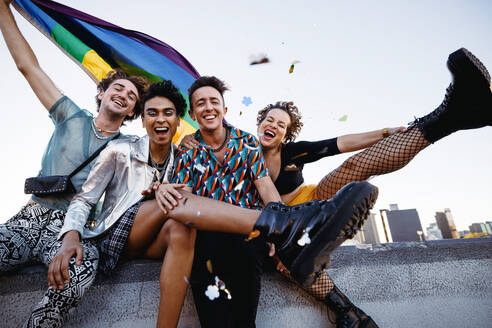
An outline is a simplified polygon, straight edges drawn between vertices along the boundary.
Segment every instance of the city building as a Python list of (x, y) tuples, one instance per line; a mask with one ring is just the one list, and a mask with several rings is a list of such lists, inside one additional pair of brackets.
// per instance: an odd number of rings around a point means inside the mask
[(380, 239), (378, 234), (378, 230), (376, 224), (376, 214), (372, 213), (371, 212), (361, 230), (357, 232), (354, 238), (354, 243), (367, 244), (371, 244), (375, 245), (380, 243)]
[(424, 241), (423, 231), (418, 213), (416, 209), (411, 209), (399, 210), (396, 204), (392, 204), (392, 208), (396, 208), (396, 210), (380, 210), (381, 217), (384, 231), (384, 237), (387, 242), (420, 241)]
[(438, 226), (437, 223), (431, 223), (426, 229), (426, 239), (429, 240), (439, 240), (443, 239), (443, 237), (441, 231)]
[(491, 235), (492, 235), (489, 225), (488, 225), (485, 223), (473, 223), (473, 224), (469, 226), (470, 232), (471, 233), (485, 233)]
[(436, 212), (435, 218), (438, 226), (441, 232), (444, 239), (455, 239), (459, 238), (459, 234), (456, 228), (451, 212), (449, 208), (445, 208), (444, 212)]
[(492, 221), (486, 221), (485, 223), (488, 230), (489, 231), (489, 235), (492, 235)]

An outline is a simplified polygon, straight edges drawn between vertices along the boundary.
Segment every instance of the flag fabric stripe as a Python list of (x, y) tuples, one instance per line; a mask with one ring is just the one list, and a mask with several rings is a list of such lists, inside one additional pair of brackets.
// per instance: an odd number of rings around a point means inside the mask
[(72, 55), (78, 61), (82, 63), (85, 56), (91, 49), (82, 42), (62, 26), (58, 24), (53, 27), (50, 34), (55, 40), (55, 41)]
[(82, 61), (82, 65), (88, 69), (96, 78), (99, 81), (112, 69), (111, 66), (106, 63), (95, 51), (91, 49), (84, 56)]
[[(92, 77), (95, 81), (99, 81), (108, 72), (113, 68), (119, 67), (131, 74), (145, 75), (150, 81), (155, 82), (165, 79), (173, 82), (187, 101), (187, 89), (199, 75), (195, 68), (178, 52), (170, 46), (159, 40), (140, 32), (125, 29), (77, 10), (49, 0), (15, 0), (14, 5), (21, 14), (51, 40)], [(175, 141), (183, 135), (194, 132), (198, 127), (196, 122), (192, 120), (187, 113), (183, 119), (174, 140)]]
[(167, 44), (144, 33), (125, 29), (113, 24), (64, 5), (48, 0), (33, 0), (34, 3), (47, 10), (52, 10), (57, 13), (61, 13), (99, 27), (116, 32), (139, 41), (160, 53), (171, 60), (176, 64), (190, 73), (195, 79), (200, 76), (194, 67), (178, 52)]

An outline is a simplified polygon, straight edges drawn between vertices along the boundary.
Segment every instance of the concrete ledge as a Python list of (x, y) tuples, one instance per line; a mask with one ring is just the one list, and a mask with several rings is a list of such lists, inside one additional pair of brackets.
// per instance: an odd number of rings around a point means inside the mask
[[(398, 243), (359, 247), (353, 246), (340, 247), (332, 256), (332, 266), (328, 271), (337, 285), (359, 306), (372, 316), (381, 327), (490, 327), (492, 318), (492, 238), (480, 238), (412, 243)], [(99, 276), (72, 317), (67, 327), (155, 327), (159, 290), (157, 281), (161, 262), (140, 260), (126, 263), (111, 278)], [(261, 299), (257, 319), (257, 327), (330, 327), (325, 308), (304, 292), (275, 273), (264, 275)], [(0, 276), (0, 327), (17, 327), (24, 321), (30, 307), (40, 300), (47, 285), (45, 268), (41, 266), (30, 266), (18, 272)], [(199, 327), (192, 299), (189, 293), (180, 321), (180, 327)]]

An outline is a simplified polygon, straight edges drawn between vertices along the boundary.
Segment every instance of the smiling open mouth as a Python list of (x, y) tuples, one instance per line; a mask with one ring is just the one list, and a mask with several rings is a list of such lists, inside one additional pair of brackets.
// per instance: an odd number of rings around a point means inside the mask
[(125, 107), (125, 104), (121, 101), (116, 99), (112, 101), (114, 102), (114, 103), (121, 107)]
[(163, 127), (161, 128), (155, 128), (154, 131), (158, 134), (164, 134), (168, 132), (169, 130), (169, 128), (167, 127)]

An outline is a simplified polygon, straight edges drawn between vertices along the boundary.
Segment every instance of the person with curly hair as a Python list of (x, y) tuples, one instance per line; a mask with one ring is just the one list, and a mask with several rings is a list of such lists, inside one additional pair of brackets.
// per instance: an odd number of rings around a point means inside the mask
[[(302, 127), (301, 116), (296, 106), (291, 102), (278, 102), (267, 106), (258, 112), (257, 121), (259, 139), (270, 174), (284, 202), (289, 205), (293, 205), (315, 199), (328, 199), (347, 183), (366, 180), (372, 176), (386, 174), (402, 168), (420, 152), (431, 144), (456, 131), (466, 129), (473, 129), (492, 125), (492, 98), (489, 74), (485, 67), (471, 52), (463, 48), (450, 55), (447, 64), (453, 76), (453, 81), (448, 88), (445, 98), (441, 105), (429, 114), (416, 120), (407, 128), (402, 127), (388, 128), (357, 134), (351, 134), (315, 142), (302, 141), (294, 142)], [(333, 283), (325, 271), (321, 270), (317, 281), (306, 290), (318, 300), (324, 301), (337, 316), (337, 326), (350, 327), (374, 327), (375, 323), (361, 310), (353, 305)], [(330, 172), (316, 184), (305, 185), (302, 171), (305, 164), (314, 162), (324, 157), (365, 149), (348, 158), (341, 166)], [(348, 228), (340, 242), (353, 237), (356, 231)], [(278, 268), (283, 270), (280, 262)]]
[[(19, 71), (26, 79), (34, 93), (48, 113), (54, 125), (54, 130), (43, 156), (39, 173), (40, 177), (63, 175), (68, 175), (93, 154), (111, 140), (127, 138), (119, 130), (124, 121), (129, 121), (140, 115), (140, 98), (148, 83), (145, 78), (129, 75), (120, 70), (112, 71), (98, 84), (98, 91), (96, 96), (98, 112), (96, 116), (86, 110), (80, 108), (68, 97), (63, 94), (41, 67), (33, 51), (19, 30), (9, 6), (12, 0), (1, 0), (0, 5), (0, 27), (4, 40)], [(62, 195), (33, 195), (29, 201), (16, 215), (0, 226), (0, 272), (13, 271), (27, 263), (43, 263), (47, 266), (62, 246), (57, 236), (62, 226), (68, 206), (74, 194), (68, 192)], [(48, 287), (41, 302), (34, 306), (24, 327), (59, 327), (63, 325), (69, 314), (78, 304), (87, 287), (91, 285), (95, 278), (98, 259), (98, 252), (94, 245), (83, 240), (82, 246), (86, 261), (76, 266), (75, 258), (69, 259), (64, 263), (68, 274), (72, 277), (71, 281), (59, 289)], [(92, 166), (93, 160), (70, 178), (74, 188), (77, 193), (86, 179)]]

